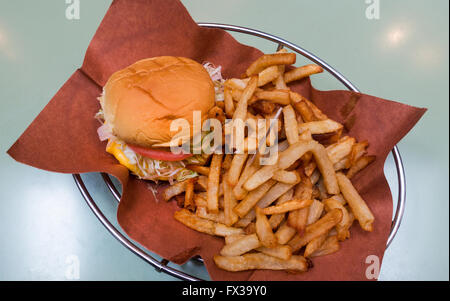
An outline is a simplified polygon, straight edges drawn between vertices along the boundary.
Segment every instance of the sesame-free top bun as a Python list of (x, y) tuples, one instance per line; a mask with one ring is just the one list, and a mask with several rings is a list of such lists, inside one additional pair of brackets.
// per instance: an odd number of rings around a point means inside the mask
[(182, 57), (162, 56), (141, 60), (113, 74), (105, 85), (101, 101), (106, 123), (110, 124), (114, 135), (127, 143), (145, 147), (169, 146), (172, 138), (176, 135), (178, 131), (171, 131), (170, 126), (172, 121), (179, 118), (184, 118), (189, 122), (191, 129), (186, 135), (192, 136), (193, 110), (201, 111), (202, 121), (207, 118), (207, 113), (215, 104), (215, 94), (214, 85), (208, 73), (202, 65), (190, 59)]

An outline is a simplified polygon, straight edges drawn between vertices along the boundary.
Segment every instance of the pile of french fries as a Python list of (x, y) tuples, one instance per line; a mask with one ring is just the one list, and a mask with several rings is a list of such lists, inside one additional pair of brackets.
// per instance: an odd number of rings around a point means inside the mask
[[(355, 138), (343, 135), (343, 125), (329, 118), (308, 99), (290, 90), (287, 84), (323, 71), (320, 66), (308, 65), (286, 71), (286, 67), (295, 63), (297, 56), (282, 49), (276, 53), (263, 55), (250, 65), (242, 78), (227, 79), (224, 84), (224, 101), (218, 101), (209, 114), (223, 122), (226, 118), (261, 119), (270, 120), (281, 107), (282, 115), (278, 121), (278, 158), (272, 165), (260, 165), (259, 153), (249, 155), (251, 143), (245, 143), (244, 154), (212, 154), (205, 165), (188, 165), (190, 169), (197, 172), (199, 176), (170, 186), (162, 193), (166, 202), (175, 198), (181, 208), (174, 216), (176, 220), (197, 231), (216, 236), (224, 237), (225, 243), (219, 254), (213, 258), (217, 266), (228, 271), (238, 271), (258, 269), (283, 270), (290, 272), (304, 272), (313, 266), (311, 258), (330, 254), (339, 250), (341, 242), (350, 237), (350, 228), (356, 219), (363, 230), (372, 232), (374, 216), (349, 179), (376, 159), (367, 154), (368, 141), (357, 142)], [(269, 134), (264, 146), (274, 143)]]

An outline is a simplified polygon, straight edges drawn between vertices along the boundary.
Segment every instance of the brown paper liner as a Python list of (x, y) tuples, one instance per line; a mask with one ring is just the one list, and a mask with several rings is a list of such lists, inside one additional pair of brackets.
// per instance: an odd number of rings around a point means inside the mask
[(105, 172), (118, 178), (122, 184), (124, 192), (116, 215), (120, 225), (131, 238), (155, 253), (178, 264), (182, 264), (195, 255), (201, 256), (212, 279), (217, 280), (366, 280), (366, 256), (375, 255), (382, 259), (390, 229), (392, 216), (392, 198), (388, 184), (383, 173), (384, 162), (389, 152), (398, 142), (419, 120), (425, 110), (363, 94), (346, 91), (320, 91), (313, 88), (308, 78), (297, 83), (292, 88), (314, 102), (330, 117), (347, 125), (351, 136), (370, 141), (369, 153), (378, 156), (376, 161), (354, 177), (353, 182), (375, 216), (374, 231), (370, 233), (362, 231), (356, 222), (351, 229), (351, 238), (342, 243), (340, 252), (313, 259), (314, 267), (305, 274), (291, 274), (281, 271), (251, 271), (232, 273), (218, 269), (212, 261), (213, 255), (218, 253), (223, 244), (223, 239), (196, 232), (173, 220), (173, 214), (178, 208), (174, 202), (167, 203), (154, 197), (147, 187), (149, 183), (135, 178), (109, 154), (105, 152), (106, 143), (99, 141), (96, 131), (100, 124), (94, 117), (99, 108), (97, 98), (110, 75), (114, 72), (144, 58), (165, 55), (189, 57), (201, 63), (209, 62), (222, 67), (224, 78), (240, 76), (251, 62), (262, 54), (259, 50), (239, 43), (226, 31), (198, 27), (180, 1), (137, 0), (133, 1), (115, 0), (109, 9), (88, 48), (83, 65), (69, 79), (10, 149), (8, 153), (19, 162), (50, 171), (65, 173)]

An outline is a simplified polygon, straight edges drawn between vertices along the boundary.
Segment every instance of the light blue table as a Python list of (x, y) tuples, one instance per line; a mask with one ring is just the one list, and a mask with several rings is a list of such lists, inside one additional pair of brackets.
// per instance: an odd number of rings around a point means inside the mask
[[(399, 1), (329, 0), (266, 1), (248, 0), (244, 1), (192, 0), (183, 2), (196, 21), (226, 23), (250, 27), (277, 35), (303, 47), (326, 61), (342, 73), (363, 92), (417, 106), (430, 108), (425, 116), (399, 145), (405, 166), (407, 179), (407, 204), (403, 222), (397, 236), (386, 253), (380, 276), (380, 280), (449, 280), (449, 206), (449, 171), (448, 4), (447, 0), (419, 1)], [(171, 280), (171, 277), (157, 272), (118, 243), (102, 226), (88, 208), (77, 189), (71, 176), (46, 172), (17, 163), (4, 153), (73, 72), (82, 62), (85, 51), (111, 0), (80, 1), (80, 20), (67, 20), (65, 12), (68, 5), (64, 0), (31, 1), (19, 0), (14, 1), (0, 0), (0, 129), (1, 133), (0, 172), (0, 280), (61, 280), (77, 278), (81, 280)], [(106, 214), (110, 217), (115, 216), (115, 203), (98, 175), (83, 176), (85, 181)], [(344, 88), (328, 75), (313, 78), (314, 85), (322, 90)], [(255, 46), (266, 52), (273, 52), (274, 44), (236, 34), (238, 40)], [(386, 164), (385, 170), (396, 199), (396, 176), (391, 157)], [(207, 277), (207, 273), (202, 267), (189, 263), (181, 269), (201, 277)], [(379, 2), (379, 18), (371, 19), (378, 12), (370, 9)]]

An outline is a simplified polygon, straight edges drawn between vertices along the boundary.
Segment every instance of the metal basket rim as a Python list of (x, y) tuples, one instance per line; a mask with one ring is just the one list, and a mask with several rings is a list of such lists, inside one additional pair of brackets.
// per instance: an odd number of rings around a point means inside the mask
[[(169, 261), (165, 259), (159, 261), (137, 246), (126, 237), (113, 225), (109, 221), (95, 203), (79, 174), (73, 174), (74, 180), (83, 197), (88, 205), (99, 220), (112, 235), (127, 248), (145, 261), (150, 264), (159, 272), (164, 272), (179, 279), (193, 281), (204, 280), (167, 266)], [(279, 44), (277, 48), (286, 47), (300, 54), (320, 66), (327, 71), (343, 84), (350, 90), (356, 92), (360, 92), (355, 86), (340, 73), (318, 57), (306, 50), (286, 40), (270, 34), (250, 28), (226, 24), (214, 23), (203, 23), (199, 22), (198, 26), (202, 27), (219, 29), (253, 35)], [(391, 231), (387, 241), (386, 250), (396, 235), (401, 223), (404, 214), (404, 210), (406, 202), (406, 182), (404, 168), (398, 147), (394, 146), (392, 153), (396, 167), (398, 183), (399, 188), (397, 205), (393, 221), (392, 220)], [(116, 200), (120, 201), (120, 194), (108, 174), (102, 173), (103, 180)]]

